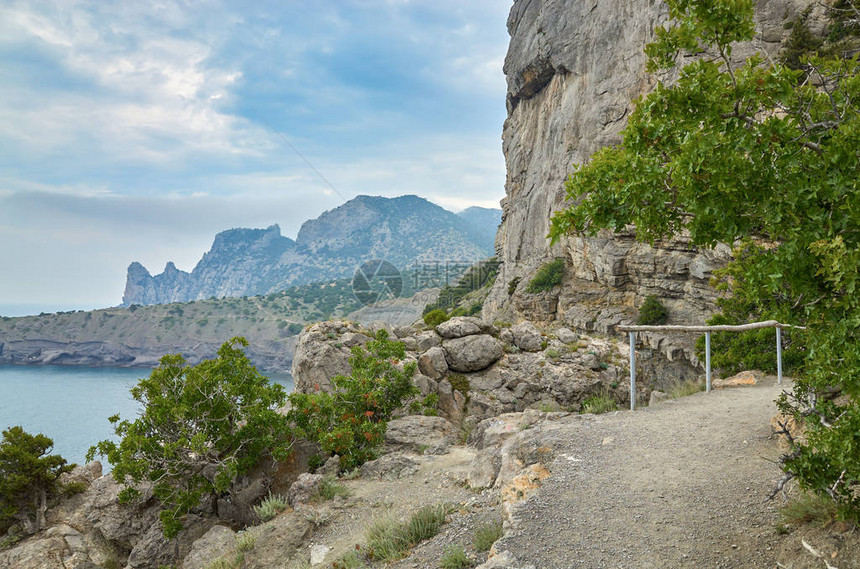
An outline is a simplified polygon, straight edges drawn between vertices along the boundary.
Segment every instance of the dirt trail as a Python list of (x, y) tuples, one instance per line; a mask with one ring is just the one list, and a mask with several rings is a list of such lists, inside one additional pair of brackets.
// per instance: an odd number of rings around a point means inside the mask
[(574, 423), (562, 421), (544, 426), (544, 438), (557, 453), (549, 467), (552, 473), (537, 494), (514, 509), (512, 530), (495, 547), (500, 551), (509, 551), (520, 563), (541, 569), (562, 568), (777, 567), (777, 557), (783, 538), (774, 531), (779, 501), (765, 500), (782, 473), (775, 461), (780, 455), (768, 425), (776, 410), (774, 402), (783, 388), (768, 380), (755, 387), (702, 393), (632, 413), (617, 412)]

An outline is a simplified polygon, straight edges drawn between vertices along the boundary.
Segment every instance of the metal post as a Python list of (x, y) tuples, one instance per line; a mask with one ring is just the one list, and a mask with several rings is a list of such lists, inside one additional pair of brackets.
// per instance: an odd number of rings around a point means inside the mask
[(710, 332), (705, 332), (706, 356), (706, 392), (710, 393), (712, 384), (711, 367), (711, 337)]
[(636, 390), (636, 372), (635, 349), (635, 332), (629, 332), (630, 352), (630, 409), (631, 411), (635, 410)]
[(776, 330), (776, 337), (777, 359), (777, 374), (778, 384), (782, 383), (783, 370), (782, 369), (782, 338), (781, 327), (777, 325)]

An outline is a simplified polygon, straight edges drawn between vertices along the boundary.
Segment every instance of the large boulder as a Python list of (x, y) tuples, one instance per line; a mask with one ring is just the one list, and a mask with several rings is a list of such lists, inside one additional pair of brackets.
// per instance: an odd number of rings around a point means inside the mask
[(448, 364), (446, 358), (445, 351), (440, 347), (435, 347), (430, 349), (418, 358), (418, 368), (421, 373), (432, 379), (437, 380), (443, 377), (448, 371)]
[(459, 372), (470, 372), (482, 370), (499, 360), (503, 354), (503, 347), (501, 343), (490, 335), (481, 334), (451, 339), (443, 341), (443, 346), (446, 352), (446, 358), (450, 369)]
[(513, 335), (514, 343), (517, 347), (524, 351), (531, 352), (536, 352), (542, 350), (543, 338), (539, 330), (531, 323), (527, 321), (513, 326), (510, 330)]
[(314, 522), (307, 515), (295, 511), (282, 514), (262, 526), (257, 534), (257, 538), (253, 549), (245, 554), (245, 562), (244, 567), (283, 567), (286, 560), (294, 556), (298, 549), (306, 545), (306, 541), (314, 528)]
[(484, 331), (485, 325), (480, 319), (473, 317), (454, 317), (436, 326), (436, 331), (445, 339), (459, 338), (471, 335), (480, 334)]
[(435, 416), (411, 415), (389, 421), (385, 434), (386, 446), (391, 449), (419, 452), (430, 450), (438, 452), (446, 449), (455, 439), (455, 430), (453, 424), (444, 418)]
[(364, 463), (360, 468), (361, 476), (367, 479), (397, 479), (412, 475), (417, 471), (420, 465), (417, 461), (399, 452), (388, 453), (375, 460)]
[(182, 569), (204, 569), (214, 562), (213, 561), (225, 555), (234, 546), (236, 534), (233, 530), (225, 526), (219, 525), (214, 526), (201, 537), (193, 542), (190, 552), (185, 557), (182, 563)]
[(296, 391), (308, 393), (320, 390), (331, 391), (331, 378), (337, 375), (347, 375), (351, 373), (349, 362), (351, 346), (361, 344), (370, 338), (363, 334), (353, 325), (341, 322), (321, 322), (302, 331), (299, 337), (292, 363), (292, 373)]
[(442, 339), (436, 332), (431, 330), (432, 331), (426, 331), (421, 333), (416, 336), (418, 351), (425, 352), (431, 348), (436, 347), (440, 347), (442, 343)]

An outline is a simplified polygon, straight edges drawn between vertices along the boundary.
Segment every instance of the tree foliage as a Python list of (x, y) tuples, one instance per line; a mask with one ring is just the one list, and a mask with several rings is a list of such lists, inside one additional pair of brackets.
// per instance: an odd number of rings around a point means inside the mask
[(190, 367), (181, 355), (165, 355), (148, 378), (141, 380), (131, 391), (133, 398), (142, 404), (141, 414), (135, 421), (121, 420), (118, 415), (109, 418), (120, 441), (102, 441), (88, 451), (88, 461), (97, 453), (107, 457), (114, 466), (112, 474), (117, 481), (126, 485), (119, 498), (127, 502), (138, 495), (136, 486), (143, 482), (153, 482), (154, 493), (163, 506), (160, 517), (165, 536), (172, 537), (182, 528), (181, 517), (193, 509), (205, 495), (225, 493), (238, 476), (246, 472), (265, 456), (283, 459), (289, 455), (292, 438), (287, 419), (274, 410), (286, 401), (282, 386), (272, 384), (256, 370), (244, 353), (245, 339), (236, 337), (219, 347), (216, 358)]
[(352, 469), (376, 457), (388, 422), (395, 410), (402, 406), (406, 398), (415, 394), (416, 390), (411, 380), (416, 368), (414, 361), (400, 366), (405, 356), (404, 343), (389, 340), (386, 330), (380, 330), (372, 341), (368, 342), (365, 349), (359, 346), (354, 347), (349, 361), (353, 372), (348, 376), (339, 375), (332, 378), (333, 392), (293, 393), (289, 397), (292, 408), (288, 416), (298, 429), (298, 434), (319, 443), (324, 451), (339, 454), (343, 469)]
[(50, 499), (61, 492), (59, 478), (62, 473), (70, 471), (74, 465), (67, 464), (65, 459), (58, 455), (50, 454), (53, 447), (53, 440), (43, 434), (31, 435), (19, 426), (14, 426), (2, 432), (3, 438), (0, 444), (0, 534), (4, 532), (18, 521), (24, 533), (31, 534), (40, 530), (44, 525), (44, 515)]
[(707, 246), (746, 239), (727, 286), (750, 314), (807, 326), (803, 371), (796, 382), (793, 396), (781, 401), (784, 409), (806, 419), (809, 440), (786, 458), (785, 467), (803, 486), (836, 499), (844, 517), (860, 519), (860, 294), (860, 191), (860, 79), (857, 58), (807, 56), (799, 72), (758, 55), (736, 65), (731, 58), (733, 43), (754, 38), (753, 0), (668, 0), (672, 24), (658, 30), (655, 42), (646, 47), (650, 70), (673, 69), (681, 52), (701, 55), (679, 69), (675, 83), (658, 85), (652, 93), (638, 100), (618, 146), (597, 151), (589, 163), (575, 170), (566, 186), (574, 205), (553, 215), (551, 234), (555, 239), (567, 233), (594, 233), (603, 228), (618, 230), (634, 223), (639, 238), (650, 242), (687, 231), (696, 245)]

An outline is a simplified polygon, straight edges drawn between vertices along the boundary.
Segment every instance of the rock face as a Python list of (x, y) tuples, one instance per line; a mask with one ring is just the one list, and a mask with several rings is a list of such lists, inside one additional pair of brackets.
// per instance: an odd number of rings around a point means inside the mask
[[(503, 133), (503, 148), (508, 169), (502, 221), (496, 241), (497, 256), (503, 265), (493, 290), (484, 305), (484, 319), (560, 321), (580, 331), (611, 332), (615, 323), (635, 321), (636, 309), (648, 295), (657, 295), (669, 309), (671, 322), (700, 323), (714, 310), (715, 292), (707, 285), (713, 270), (728, 260), (728, 250), (704, 251), (694, 249), (684, 237), (652, 247), (636, 242), (632, 234), (563, 239), (551, 247), (547, 239), (550, 213), (564, 207), (564, 181), (575, 164), (582, 164), (599, 148), (619, 141), (618, 135), (632, 109), (630, 101), (653, 88), (660, 77), (646, 74), (643, 47), (654, 38), (654, 28), (667, 20), (666, 3), (635, 0), (515, 0), (507, 23), (511, 40), (504, 67), (508, 85), (507, 102), (508, 114)], [(783, 27), (810, 3), (802, 0), (759, 0), (757, 10), (758, 45), (773, 55), (790, 32)], [(542, 263), (559, 257), (566, 260), (565, 282), (553, 292), (527, 295), (522, 284), (510, 295), (507, 288), (516, 277), (526, 284)], [(682, 348), (672, 338), (656, 337), (646, 340), (646, 344), (668, 356)], [(746, 57), (753, 49), (747, 45), (734, 50), (734, 57)], [(815, 11), (810, 20), (811, 27), (817, 26)]]
[(382, 259), (402, 268), (424, 260), (452, 259), (477, 261), (492, 255), (492, 244), (501, 214), (499, 210), (472, 208), (457, 215), (416, 196), (392, 198), (360, 196), (303, 224), (295, 241), (282, 236), (277, 225), (262, 229), (232, 229), (218, 234), (212, 246), (190, 273), (178, 269), (169, 262), (162, 273), (153, 276), (138, 262), (129, 265), (123, 306), (182, 302), (217, 297), (230, 297), (265, 294), (296, 285), (351, 276), (362, 263), (374, 259)]

